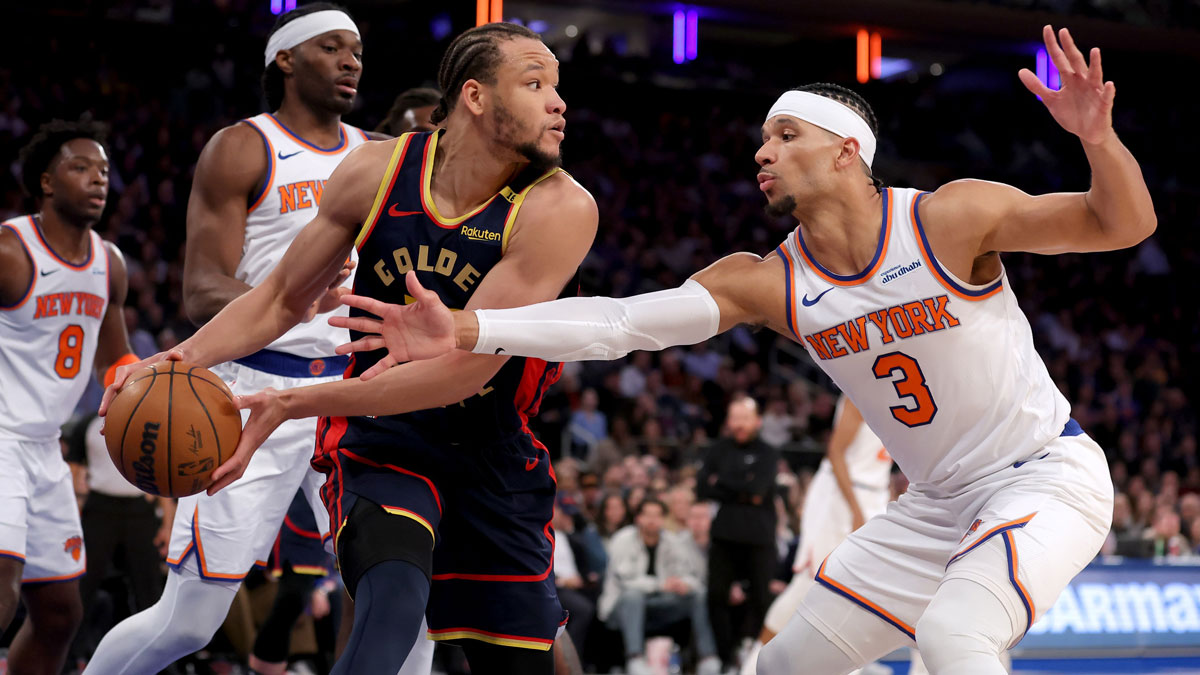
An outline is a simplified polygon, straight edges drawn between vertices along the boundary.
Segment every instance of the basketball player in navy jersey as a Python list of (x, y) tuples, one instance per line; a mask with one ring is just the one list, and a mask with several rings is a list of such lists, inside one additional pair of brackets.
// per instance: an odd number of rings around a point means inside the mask
[[(338, 164), (368, 139), (365, 133), (340, 121), (354, 104), (362, 68), (362, 43), (354, 20), (335, 4), (312, 3), (281, 16), (269, 36), (264, 53), (263, 88), (270, 111), (223, 128), (208, 142), (198, 161), (188, 208), (183, 297), (186, 312), (197, 324), (207, 321), (225, 305), (264, 280), (321, 203), (323, 185)], [(264, 563), (298, 487), (303, 491), (326, 538), (329, 520), (317, 493), (323, 478), (310, 468), (316, 432), (315, 420), (301, 421), (276, 429), (237, 488), (214, 496), (195, 495), (179, 500), (167, 561), (170, 569), (163, 594), (155, 605), (114, 627), (100, 642), (88, 669), (101, 675), (134, 674), (159, 671), (177, 659), (203, 647), (222, 624), (241, 581), (255, 563)], [(323, 316), (294, 328), (267, 348), (213, 368), (238, 393), (269, 386), (281, 388), (340, 378), (348, 360), (332, 353), (342, 331), (325, 325)], [(344, 269), (326, 285), (325, 304), (316, 299), (306, 311), (309, 318), (337, 307), (333, 293), (350, 272)], [(427, 672), (433, 645), (423, 644), (411, 675)], [(266, 675), (282, 674), (286, 665), (282, 660), (254, 664)]]
[(0, 634), (6, 630), (22, 600), (28, 615), (15, 637), (8, 655), (8, 673), (58, 675), (82, 614), (79, 580), (87, 566), (82, 531), (70, 473), (59, 447), (59, 430), (74, 409), (93, 371), (101, 381), (110, 380), (116, 364), (135, 362), (125, 328), (123, 309), (127, 288), (126, 264), (117, 248), (92, 231), (105, 209), (109, 184), (109, 159), (103, 144), (103, 130), (98, 124), (55, 121), (40, 127), (20, 155), (24, 188), (39, 203), (37, 212), (0, 223), (0, 381), (0, 519)]
[[(565, 620), (552, 579), (554, 479), (546, 449), (528, 431), (527, 420), (560, 370), (556, 364), (504, 356), (454, 354), (440, 360), (398, 366), (372, 384), (354, 378), (326, 385), (252, 395), (243, 402), (253, 411), (237, 456), (214, 474), (213, 493), (240, 477), (255, 447), (284, 419), (321, 415), (317, 466), (329, 476), (322, 496), (330, 510), (341, 572), (355, 600), (355, 627), (335, 673), (394, 673), (416, 638), (427, 602), (430, 637), (461, 643), (476, 675), (553, 673), (552, 645)], [(299, 321), (335, 278), (343, 260), (357, 246), (361, 263), (355, 289), (392, 302), (404, 302), (404, 276), (419, 273), (452, 308), (509, 307), (555, 298), (569, 282), (593, 241), (598, 213), (592, 196), (558, 168), (566, 105), (557, 94), (558, 62), (534, 32), (517, 25), (497, 23), (468, 30), (449, 45), (437, 78), (445, 95), (432, 119), (444, 128), (358, 148), (329, 178), (318, 212), (265, 282), (234, 300), (187, 342), (148, 361), (172, 357), (210, 365), (255, 352)], [(383, 352), (357, 357), (350, 373), (363, 372), (387, 354)], [(384, 400), (376, 393), (387, 380), (404, 385)]]

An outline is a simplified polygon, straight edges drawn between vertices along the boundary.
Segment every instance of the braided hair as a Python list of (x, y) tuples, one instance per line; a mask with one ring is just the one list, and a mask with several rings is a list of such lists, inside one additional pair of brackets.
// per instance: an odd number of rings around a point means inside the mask
[[(867, 124), (872, 133), (877, 137), (879, 133), (878, 121), (873, 110), (867, 101), (859, 94), (847, 88), (831, 83), (812, 83), (792, 89), (796, 91), (815, 94), (835, 101), (848, 107), (860, 116)], [(873, 175), (869, 167), (865, 170), (877, 191), (881, 191), (884, 186), (883, 181)]]
[(456, 106), (462, 87), (466, 81), (473, 79), (486, 84), (494, 84), (496, 73), (501, 61), (500, 42), (518, 38), (540, 39), (538, 34), (527, 28), (516, 24), (496, 22), (472, 28), (462, 33), (450, 44), (442, 58), (438, 72), (438, 84), (443, 93), (437, 106), (430, 116), (431, 123), (439, 124), (446, 119)]

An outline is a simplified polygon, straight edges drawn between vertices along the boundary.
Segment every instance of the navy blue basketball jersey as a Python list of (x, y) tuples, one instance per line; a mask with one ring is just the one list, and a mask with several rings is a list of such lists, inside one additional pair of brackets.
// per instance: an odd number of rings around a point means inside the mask
[[(442, 131), (405, 134), (399, 137), (368, 217), (356, 242), (359, 260), (353, 292), (391, 303), (407, 304), (405, 274), (418, 274), (423, 287), (437, 292), (442, 301), (454, 311), (464, 308), (485, 275), (501, 260), (523, 200), (534, 186), (562, 169), (527, 170), (518, 174), (510, 183), (474, 210), (455, 219), (440, 216), (430, 194), (431, 175), (437, 144)], [(456, 405), (388, 417), (347, 419), (349, 436), (371, 437), (383, 431), (464, 444), (490, 444), (526, 432), (528, 416), (535, 414), (545, 389), (556, 380), (562, 367), (538, 359), (511, 358), (481, 391)], [(386, 355), (386, 350), (355, 354), (348, 375), (357, 376)], [(352, 308), (352, 315), (364, 313)]]

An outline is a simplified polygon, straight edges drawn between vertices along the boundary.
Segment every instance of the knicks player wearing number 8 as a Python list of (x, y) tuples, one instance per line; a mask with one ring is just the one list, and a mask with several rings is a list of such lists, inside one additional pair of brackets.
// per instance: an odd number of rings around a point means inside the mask
[(1156, 217), (1139, 166), (1111, 128), (1114, 84), (1103, 81), (1098, 48), (1086, 60), (1065, 29), (1056, 35), (1048, 25), (1042, 37), (1063, 78), (1061, 91), (1049, 91), (1026, 69), (1018, 74), (1063, 129), (1079, 137), (1093, 174), (1090, 191), (1031, 196), (1004, 184), (956, 180), (931, 193), (879, 186), (871, 176), (877, 124), (868, 104), (854, 93), (829, 84), (784, 92), (764, 120), (758, 179), (771, 213), (796, 216), (800, 226), (768, 257), (739, 253), (722, 259), (676, 289), (625, 299), (579, 298), (508, 310), (482, 310), (451, 314), (409, 276), (410, 294), (419, 301), (399, 308), (352, 296), (342, 300), (383, 320), (352, 319), (352, 329), (381, 334), (357, 340), (356, 348), (386, 347), (396, 360), (428, 358), (456, 346), (482, 353), (497, 352), (562, 361), (618, 357), (630, 351), (695, 343), (741, 323), (764, 325), (801, 343), (851, 400), (912, 483), (906, 494), (843, 541), (817, 568), (815, 584), (779, 636), (762, 648), (759, 675), (848, 672), (914, 641), (934, 674), (991, 675), (1005, 672), (999, 655), (1015, 644), (1068, 583), (1098, 552), (1112, 520), (1112, 487), (1103, 452), (1079, 427), (1033, 346), (1031, 330), (1008, 283), (999, 253), (1018, 250), (1046, 254), (1111, 250), (1133, 246), (1155, 231)]
[(6, 630), (15, 613), (19, 590), (29, 615), (14, 640), (8, 659), (10, 672), (58, 674), (82, 613), (78, 579), (84, 574), (86, 563), (81, 524), (70, 473), (59, 446), (59, 431), (75, 407), (93, 371), (101, 381), (119, 365), (135, 361), (128, 343), (122, 309), (126, 292), (126, 269), (119, 251), (91, 230), (103, 213), (107, 197), (109, 164), (99, 124), (55, 122), (43, 125), (21, 154), (23, 184), (30, 196), (39, 202), (39, 211), (0, 223), (0, 416), (0, 561), (0, 633)]

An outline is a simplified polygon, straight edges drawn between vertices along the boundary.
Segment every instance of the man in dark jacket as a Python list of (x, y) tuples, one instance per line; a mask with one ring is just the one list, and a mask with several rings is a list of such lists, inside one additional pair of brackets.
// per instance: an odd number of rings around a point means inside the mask
[(718, 510), (711, 527), (708, 575), (708, 600), (710, 617), (720, 656), (727, 668), (734, 666), (733, 651), (738, 635), (731, 616), (730, 591), (735, 580), (747, 580), (746, 605), (748, 629), (757, 632), (770, 602), (769, 583), (776, 563), (775, 534), (777, 520), (774, 501), (779, 452), (758, 438), (762, 422), (755, 400), (747, 396), (734, 399), (729, 405), (726, 422), (729, 435), (710, 446), (697, 481), (698, 498), (717, 502)]

